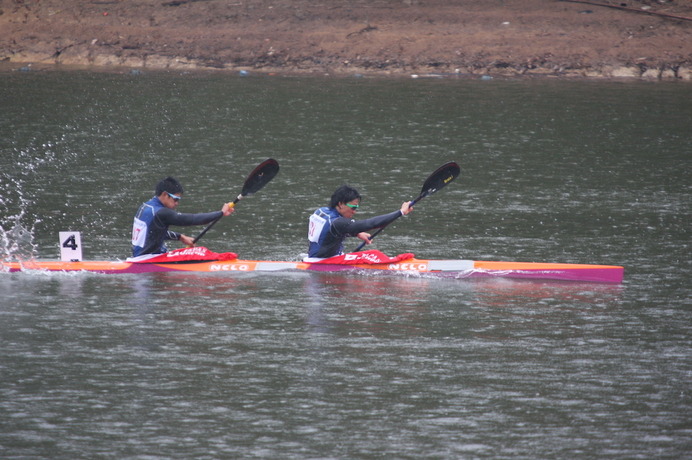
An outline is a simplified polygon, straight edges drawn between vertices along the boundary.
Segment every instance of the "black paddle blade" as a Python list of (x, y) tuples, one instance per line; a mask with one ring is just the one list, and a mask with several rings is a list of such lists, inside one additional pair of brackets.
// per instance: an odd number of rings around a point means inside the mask
[(437, 169), (430, 175), (423, 185), (420, 196), (415, 200), (417, 201), (425, 197), (434, 193), (442, 188), (459, 176), (460, 172), (460, 168), (456, 162), (448, 162)]
[[(270, 181), (275, 177), (279, 170), (279, 165), (277, 161), (273, 159), (267, 159), (255, 168), (249, 175), (244, 184), (240, 195), (231, 203), (228, 205), (235, 206), (241, 198), (254, 194), (261, 189)], [(222, 216), (220, 216), (214, 220), (193, 240), (193, 246), (203, 236), (220, 220)]]
[[(445, 186), (459, 176), (460, 172), (460, 168), (456, 162), (448, 162), (440, 167), (432, 173), (424, 183), (421, 193), (417, 198), (410, 202), (411, 206), (415, 205), (418, 201), (427, 196), (434, 193)], [(381, 232), (383, 231), (386, 226), (380, 228), (370, 237), (370, 241)], [(364, 241), (356, 248), (354, 252), (360, 251), (366, 243)]]
[(242, 196), (248, 196), (253, 194), (260, 190), (278, 174), (279, 170), (279, 165), (277, 161), (271, 158), (266, 160), (259, 165), (250, 173), (243, 186), (241, 193)]

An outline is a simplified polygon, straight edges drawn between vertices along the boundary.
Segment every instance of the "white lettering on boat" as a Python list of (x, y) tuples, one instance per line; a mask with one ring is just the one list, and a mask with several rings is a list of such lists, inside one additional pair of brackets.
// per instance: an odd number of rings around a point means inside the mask
[(230, 263), (232, 264), (211, 264), (209, 268), (211, 272), (212, 271), (249, 271), (249, 265), (245, 264), (236, 264)]
[(397, 263), (395, 264), (389, 264), (388, 269), (392, 270), (396, 270), (423, 271), (427, 271), (427, 263)]
[(181, 249), (173, 252), (166, 253), (168, 257), (176, 257), (181, 255), (185, 255), (185, 256), (189, 255), (206, 256), (207, 254), (207, 249), (203, 247), (194, 247), (190, 248)]
[(343, 257), (345, 261), (367, 261), (371, 263), (377, 264), (378, 263), (382, 263), (382, 260), (376, 254), (366, 253), (360, 253), (356, 254), (347, 254)]

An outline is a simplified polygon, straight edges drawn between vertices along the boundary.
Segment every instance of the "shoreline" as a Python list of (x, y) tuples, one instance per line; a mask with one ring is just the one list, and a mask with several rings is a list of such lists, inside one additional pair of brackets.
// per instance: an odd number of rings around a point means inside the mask
[(189, 62), (182, 62), (176, 59), (169, 61), (159, 60), (160, 65), (151, 65), (133, 62), (119, 63), (117, 57), (104, 57), (104, 63), (98, 64), (91, 62), (76, 62), (38, 63), (34, 61), (0, 61), (0, 73), (15, 72), (50, 72), (54, 71), (73, 72), (90, 72), (138, 74), (148, 72), (207, 73), (223, 73), (245, 77), (250, 76), (317, 77), (348, 78), (361, 78), (458, 79), (463, 80), (490, 79), (551, 79), (597, 81), (609, 80), (617, 81), (666, 82), (692, 82), (692, 69), (682, 68), (647, 69), (643, 71), (640, 67), (615, 66), (599, 69), (588, 68), (566, 71), (553, 71), (549, 69), (540, 69), (528, 72), (507, 70), (500, 71), (469, 69), (465, 71), (456, 68), (454, 72), (441, 72), (434, 68), (416, 71), (405, 69), (375, 70), (352, 67), (316, 69), (299, 69), (284, 67), (263, 67), (259, 68), (243, 66), (239, 67), (231, 66), (222, 68), (201, 65)]
[[(345, 3), (340, 0), (241, 0), (231, 3), (224, 0), (90, 0), (15, 0), (12, 5), (0, 7), (0, 69), (31, 71), (61, 69), (145, 71), (214, 71), (236, 73), (296, 75), (437, 78), (524, 78), (615, 79), (654, 81), (692, 81), (692, 19), (692, 4), (685, 0), (604, 0), (581, 2), (570, 0), (483, 0), (360, 0)], [(682, 20), (663, 16), (678, 15)]]

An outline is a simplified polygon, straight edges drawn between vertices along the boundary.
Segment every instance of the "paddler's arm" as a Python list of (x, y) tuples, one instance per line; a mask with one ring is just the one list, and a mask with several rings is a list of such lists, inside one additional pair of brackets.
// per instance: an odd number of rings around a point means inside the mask
[[(400, 210), (395, 212), (359, 221), (352, 221), (353, 224), (358, 224), (357, 227), (363, 230), (368, 230), (382, 227), (387, 225), (401, 216), (405, 216), (412, 212), (413, 208), (408, 201), (403, 203), (402, 204)], [(364, 231), (359, 231), (355, 236), (363, 241), (367, 244), (371, 244), (371, 234)], [(352, 234), (354, 233), (348, 232), (346, 232)]]
[[(220, 211), (208, 213), (190, 214), (176, 213), (172, 216), (169, 215), (167, 220), (169, 225), (178, 225), (182, 226), (197, 225), (204, 225), (209, 223), (218, 218), (231, 215), (236, 209), (228, 203), (225, 203)], [(193, 246), (194, 238), (180, 233), (177, 239), (185, 245), (188, 246)]]

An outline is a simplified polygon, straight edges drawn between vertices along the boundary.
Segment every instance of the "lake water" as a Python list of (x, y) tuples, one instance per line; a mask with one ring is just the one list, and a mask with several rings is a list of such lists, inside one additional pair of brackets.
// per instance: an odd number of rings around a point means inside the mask
[(623, 285), (501, 280), (459, 280), (311, 273), (98, 275), (94, 274), (0, 273), (0, 458), (529, 458), (684, 458), (692, 453), (690, 238), (692, 167), (692, 85), (670, 83), (614, 82), (331, 79), (160, 73), (5, 72), (0, 74), (0, 247), (3, 259), (59, 258), (58, 231), (81, 231), (85, 260), (123, 259), (129, 255), (132, 217), (140, 203), (152, 197), (154, 184), (165, 175), (176, 175), (186, 188), (180, 212), (213, 211), (238, 194), (249, 171), (269, 156), (281, 163), (281, 173), (259, 193), (240, 202), (234, 215), (217, 224), (200, 242), (217, 252), (232, 251), (247, 259), (298, 260), (306, 250), (307, 217), (344, 181), (358, 187), (364, 197), (358, 216), (368, 217), (397, 209), (403, 201), (417, 197), (425, 177), (445, 161), (458, 161), (463, 173), (453, 184), (420, 202), (413, 214), (394, 223), (375, 239), (374, 247), (390, 254), (413, 252), (419, 257), (613, 264), (626, 267)]

